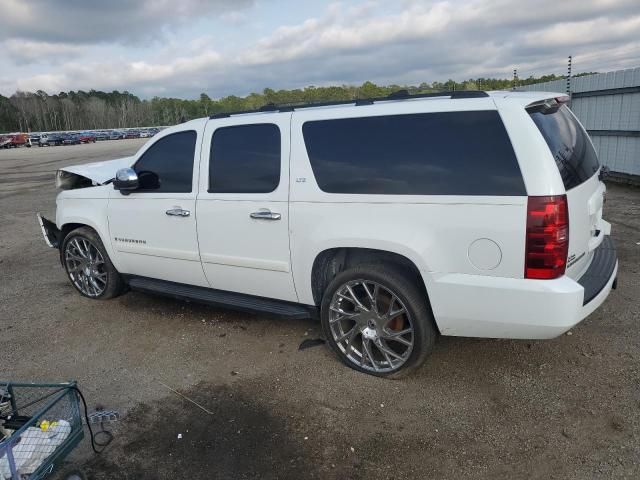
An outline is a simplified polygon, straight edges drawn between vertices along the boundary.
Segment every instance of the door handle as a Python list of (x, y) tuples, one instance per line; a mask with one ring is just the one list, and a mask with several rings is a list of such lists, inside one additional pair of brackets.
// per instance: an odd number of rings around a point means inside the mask
[(190, 211), (188, 210), (183, 210), (182, 208), (176, 207), (177, 208), (170, 209), (166, 211), (166, 215), (173, 216), (186, 217), (190, 216)]
[(281, 214), (279, 213), (272, 212), (268, 209), (264, 209), (250, 214), (250, 218), (254, 219), (271, 220), (280, 220), (281, 218)]

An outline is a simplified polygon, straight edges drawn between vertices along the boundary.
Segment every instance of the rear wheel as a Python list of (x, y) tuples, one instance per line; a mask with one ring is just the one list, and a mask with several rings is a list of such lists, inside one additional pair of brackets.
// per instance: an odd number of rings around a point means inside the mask
[(84, 296), (94, 299), (108, 299), (119, 295), (124, 290), (124, 282), (112, 263), (106, 251), (102, 242), (96, 232), (88, 227), (81, 227), (69, 233), (65, 238), (62, 248), (62, 257), (66, 272), (73, 286)]
[(435, 324), (424, 294), (409, 276), (392, 266), (364, 265), (352, 268), (337, 275), (326, 289), (321, 306), (321, 322), (328, 343), (345, 364), (359, 371), (382, 377), (399, 377), (407, 374), (422, 364), (432, 349), (437, 335)]

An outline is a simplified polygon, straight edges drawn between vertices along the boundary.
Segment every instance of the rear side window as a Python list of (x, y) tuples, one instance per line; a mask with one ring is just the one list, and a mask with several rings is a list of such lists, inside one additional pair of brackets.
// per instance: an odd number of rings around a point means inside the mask
[(465, 111), (368, 117), (305, 122), (303, 126), (303, 134), (308, 154), (316, 180), (323, 191), (330, 193), (419, 195), (527, 195), (515, 154), (501, 119), (496, 111)]
[(193, 168), (196, 138), (196, 131), (185, 131), (166, 136), (156, 141), (140, 158), (133, 167), (139, 176), (143, 172), (154, 172), (159, 178), (159, 185), (155, 188), (145, 190), (154, 192), (175, 193), (187, 193), (192, 191)]
[(276, 124), (255, 124), (239, 126), (223, 127), (215, 130), (211, 144), (208, 193), (268, 193), (273, 191), (278, 187), (280, 179), (281, 146), (280, 131)]
[(579, 185), (591, 177), (599, 169), (599, 162), (595, 151), (585, 131), (570, 112), (567, 106), (563, 105), (558, 108), (540, 109), (529, 112), (532, 119), (543, 136), (553, 155), (562, 178), (566, 191)]

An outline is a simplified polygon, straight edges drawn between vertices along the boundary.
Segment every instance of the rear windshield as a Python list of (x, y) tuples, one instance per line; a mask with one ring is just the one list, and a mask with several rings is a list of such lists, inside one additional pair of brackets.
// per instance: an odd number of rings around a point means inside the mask
[(566, 190), (572, 189), (589, 179), (599, 168), (598, 158), (587, 134), (566, 106), (562, 105), (558, 108), (553, 108), (531, 112), (529, 114), (546, 141), (554, 157), (563, 181)]

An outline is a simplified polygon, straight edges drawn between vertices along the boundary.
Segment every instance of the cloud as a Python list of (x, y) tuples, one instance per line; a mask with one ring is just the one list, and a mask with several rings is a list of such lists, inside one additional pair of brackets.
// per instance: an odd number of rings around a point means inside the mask
[(46, 42), (12, 39), (2, 43), (2, 54), (8, 56), (16, 65), (20, 65), (43, 62), (41, 63), (57, 64), (60, 58), (64, 57), (68, 58), (74, 56), (82, 55), (87, 50), (85, 46), (68, 44), (58, 44)]
[(630, 40), (640, 32), (640, 15), (631, 18), (613, 19), (605, 17), (574, 22), (564, 22), (555, 24), (524, 36), (525, 43), (533, 48), (540, 47), (556, 47), (567, 48), (585, 46), (596, 44), (602, 45), (617, 44)]
[[(286, 25), (272, 25), (270, 32), (259, 38), (245, 38), (252, 11), (236, 7), (250, 2), (218, 1), (217, 14), (229, 17), (220, 21), (240, 29), (238, 45), (219, 41), (215, 31), (198, 37), (186, 36), (177, 24), (205, 6), (199, 1), (186, 1), (176, 11), (172, 26), (176, 29), (167, 45), (133, 60), (114, 54), (99, 58), (68, 59), (45, 71), (8, 78), (0, 72), (0, 88), (43, 89), (53, 92), (71, 89), (125, 89), (144, 96), (167, 95), (194, 98), (204, 91), (213, 96), (248, 93), (266, 88), (294, 88), (313, 84), (360, 83), (367, 80), (388, 84), (418, 83), (427, 81), (495, 76), (509, 77), (515, 67), (522, 78), (536, 73), (564, 73), (567, 55), (573, 55), (575, 71), (607, 70), (640, 65), (640, 11), (635, 0), (540, 0), (533, 5), (515, 0), (429, 1), (410, 0), (394, 3), (372, 0), (355, 4), (330, 3), (321, 14)], [(165, 0), (134, 7), (132, 15), (151, 24), (167, 5)], [(24, 9), (18, 5), (16, 16), (24, 15)]]
[(32, 91), (40, 89), (50, 92), (57, 92), (68, 89), (70, 84), (75, 89), (81, 89), (88, 90), (92, 88), (106, 90), (118, 89), (134, 91), (143, 87), (150, 92), (161, 92), (166, 90), (162, 85), (173, 85), (178, 76), (182, 77), (181, 84), (193, 88), (201, 87), (199, 83), (203, 72), (209, 69), (215, 69), (220, 66), (223, 59), (219, 54), (213, 51), (207, 51), (196, 56), (180, 57), (166, 63), (151, 63), (143, 61), (130, 62), (123, 64), (115, 62), (111, 63), (95, 62), (86, 63), (70, 62), (64, 65), (61, 73), (37, 75), (18, 81), (17, 89), (25, 91)]
[(221, 19), (227, 23), (236, 26), (241, 25), (247, 22), (249, 18), (245, 12), (234, 10), (236, 11), (230, 11), (225, 13), (221, 15)]
[(253, 5), (254, 0), (139, 0), (132, 2), (128, 0), (29, 0), (0, 0), (0, 38), (17, 38), (48, 42), (59, 42), (63, 43), (80, 42), (87, 43), (108, 42), (128, 44), (159, 37), (166, 28), (175, 28), (187, 25), (195, 19), (211, 15), (222, 15), (245, 9)]

